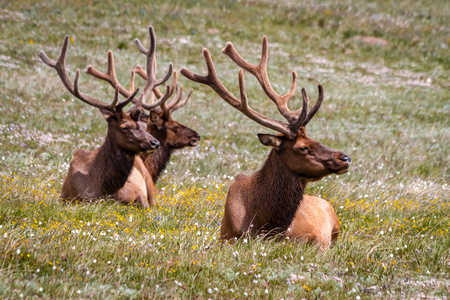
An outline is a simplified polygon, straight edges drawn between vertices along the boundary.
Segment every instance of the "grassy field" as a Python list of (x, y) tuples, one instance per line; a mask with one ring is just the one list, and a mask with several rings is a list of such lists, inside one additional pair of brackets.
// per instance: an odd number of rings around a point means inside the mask
[[(222, 0), (202, 1), (184, 0), (156, 1), (22, 1), (0, 1), (0, 299), (67, 299), (211, 298), (338, 299), (381, 298), (448, 299), (450, 295), (450, 98), (449, 85), (450, 7), (447, 1), (377, 1), (347, 0), (337, 4), (333, 1), (238, 1)], [(228, 187), (239, 173), (250, 174), (261, 166), (269, 150), (259, 143), (255, 134), (268, 131), (245, 117), (216, 96), (209, 88), (180, 79), (183, 85), (195, 89), (192, 100), (173, 118), (201, 133), (202, 141), (198, 147), (177, 151), (157, 186), (162, 191), (156, 207), (146, 210), (105, 200), (94, 203), (65, 204), (57, 200), (75, 149), (92, 150), (101, 144), (106, 134), (106, 123), (97, 110), (82, 103), (67, 92), (54, 71), (39, 61), (38, 52), (43, 49), (52, 59), (57, 57), (65, 35), (72, 37), (66, 62), (71, 76), (91, 64), (102, 70), (106, 68), (107, 49), (114, 50), (119, 81), (128, 82), (131, 68), (145, 61), (132, 42), (137, 38), (148, 46), (148, 25), (154, 25), (157, 37), (158, 74), (163, 74), (171, 61), (177, 70), (184, 65), (199, 73), (207, 72), (201, 53), (203, 47), (209, 48), (219, 74), (229, 90), (238, 94), (237, 67), (220, 51), (230, 40), (245, 58), (255, 63), (259, 60), (262, 35), (267, 35), (269, 42), (269, 76), (276, 91), (282, 93), (289, 89), (291, 69), (299, 73), (299, 86), (305, 87), (311, 99), (317, 98), (317, 83), (324, 85), (325, 101), (320, 111), (307, 127), (309, 136), (352, 157), (351, 171), (341, 176), (331, 176), (308, 187), (307, 193), (325, 198), (333, 205), (341, 222), (342, 232), (336, 246), (324, 252), (288, 240), (278, 241), (244, 238), (234, 245), (219, 243), (218, 234)], [(275, 107), (263, 94), (256, 80), (247, 74), (246, 81), (250, 104), (264, 114), (279, 119)], [(112, 88), (83, 74), (79, 86), (88, 94), (106, 101), (112, 101)], [(289, 107), (300, 106), (299, 93)]]

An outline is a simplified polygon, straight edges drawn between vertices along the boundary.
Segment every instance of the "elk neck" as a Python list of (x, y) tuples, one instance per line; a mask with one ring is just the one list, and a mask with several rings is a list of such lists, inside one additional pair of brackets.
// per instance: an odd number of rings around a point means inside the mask
[(95, 172), (99, 181), (102, 191), (107, 195), (113, 194), (122, 187), (123, 187), (133, 167), (136, 154), (119, 146), (118, 144), (114, 142), (112, 137), (108, 134), (103, 145), (99, 149), (91, 167), (93, 172)]
[(261, 218), (259, 223), (262, 225), (264, 230), (273, 230), (277, 233), (286, 231), (293, 219), (300, 203), (303, 198), (303, 194), (306, 184), (301, 178), (287, 167), (277, 149), (272, 149), (269, 156), (260, 170), (256, 172), (254, 176), (255, 180), (255, 192), (259, 195), (254, 199), (259, 199), (260, 203), (257, 203), (258, 214)]
[(170, 159), (174, 149), (167, 145), (164, 140), (160, 140), (160, 147), (155, 153), (151, 154), (141, 153), (140, 155), (144, 162), (145, 166), (149, 172), (155, 184), (160, 175), (165, 168)]

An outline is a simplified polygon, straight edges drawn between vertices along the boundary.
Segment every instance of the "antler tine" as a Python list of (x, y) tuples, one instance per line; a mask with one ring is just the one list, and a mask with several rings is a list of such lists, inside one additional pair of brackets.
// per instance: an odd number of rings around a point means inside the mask
[(130, 87), (130, 91), (133, 90), (134, 90), (135, 76), (135, 71), (133, 70), (132, 69), (131, 74)]
[[(165, 77), (159, 80), (155, 80), (155, 69), (153, 65), (155, 60), (156, 40), (154, 30), (152, 26), (149, 26), (150, 44), (150, 48), (147, 50), (142, 44), (139, 39), (135, 39), (135, 42), (140, 52), (146, 55), (147, 59), (146, 68), (146, 73), (147, 77), (146, 80), (146, 84), (139, 100), (144, 103), (147, 96), (152, 92), (154, 88), (166, 82), (171, 76), (173, 67), (172, 63), (169, 64), (169, 69)], [(148, 105), (155, 107), (153, 102)], [(158, 100), (156, 103), (163, 103)], [(167, 95), (167, 94), (162, 97)]]
[[(117, 86), (115, 89), (115, 93), (113, 102), (110, 104), (110, 108), (113, 109), (116, 105), (118, 101), (119, 89)], [(120, 110), (122, 109), (121, 107)]]
[[(178, 110), (183, 107), (187, 103), (191, 96), (193, 92), (193, 88), (190, 88), (189, 92), (187, 94), (184, 99), (177, 104), (170, 108), (171, 113), (172, 113), (177, 110)], [(180, 95), (180, 99), (181, 97), (182, 92)], [(183, 88), (182, 86), (181, 88)]]
[[(172, 71), (173, 66), (171, 62), (169, 65), (169, 70), (165, 77), (162, 79), (158, 81), (154, 81), (150, 79), (148, 79), (146, 84), (142, 93), (139, 101), (142, 101), (144, 104), (147, 97), (157, 85), (161, 85), (162, 84), (170, 78)], [(170, 86), (168, 86), (167, 94), (163, 96), (171, 97), (170, 96)], [(159, 103), (159, 100), (156, 102), (155, 103)], [(150, 78), (150, 76), (147, 77)], [(154, 103), (150, 104), (153, 105), (153, 104)]]
[(183, 85), (179, 88), (177, 83), (176, 89), (176, 93), (174, 99), (167, 105), (163, 104), (161, 105), (161, 109), (166, 116), (170, 116), (173, 112), (179, 109), (185, 105), (192, 94), (193, 90), (192, 87), (185, 98), (181, 101), (184, 89)]
[(207, 67), (207, 75), (205, 76), (200, 75), (193, 72), (185, 67), (180, 68), (180, 73), (189, 79), (196, 82), (210, 86), (220, 97), (232, 106), (236, 108), (240, 107), (240, 101), (231, 94), (223, 85), (218, 77), (212, 60), (208, 49), (204, 48), (202, 51)]
[(145, 103), (142, 99), (143, 93), (138, 101), (142, 103), (142, 107), (147, 110), (150, 110), (159, 106), (169, 99), (170, 97), (170, 86), (167, 86), (166, 89), (166, 93), (157, 101), (153, 103)]
[[(178, 73), (175, 69), (175, 71), (173, 71), (174, 79), (173, 77), (173, 82), (171, 86), (171, 96), (175, 90), (177, 85), (178, 85)], [(157, 87), (155, 90), (154, 90), (158, 97), (161, 97), (157, 94), (160, 93), (161, 93)]]
[(199, 75), (184, 67), (181, 68), (180, 73), (189, 79), (196, 82), (208, 85), (224, 100), (232, 106), (240, 111), (245, 115), (256, 122), (266, 127), (284, 134), (291, 138), (293, 138), (296, 133), (291, 132), (288, 124), (277, 120), (268, 118), (249, 107), (246, 94), (243, 73), (241, 69), (239, 72), (239, 81), (241, 96), (241, 101), (232, 95), (223, 85), (217, 75), (213, 62), (209, 53), (208, 49), (204, 48), (203, 50), (203, 54), (207, 66), (208, 72), (206, 76)]
[(300, 114), (296, 120), (292, 123), (290, 125), (292, 133), (293, 132), (298, 132), (299, 128), (304, 125), (303, 124), (303, 123), (307, 115), (309, 102), (309, 98), (308, 97), (305, 89), (303, 87), (301, 91), (302, 92), (302, 96), (303, 102), (302, 108)]
[[(187, 101), (190, 96), (190, 94), (180, 103), (183, 94), (184, 88), (182, 85), (179, 90), (178, 85), (178, 75), (177, 71), (174, 71), (174, 85), (171, 86), (171, 96), (175, 90), (176, 91), (174, 99), (169, 103), (168, 102), (167, 107), (171, 113), (172, 112), (173, 112), (175, 107), (178, 107), (174, 110), (176, 110), (180, 108), (185, 105)], [(192, 91), (189, 92), (192, 93)]]
[(177, 84), (176, 88), (175, 86), (176, 94), (174, 99), (167, 107), (164, 101), (160, 106), (160, 108), (165, 117), (169, 117), (171, 114), (170, 104), (174, 103), (175, 105), (180, 101), (183, 90), (183, 87), (179, 88)]
[(324, 98), (324, 94), (322, 85), (319, 84), (318, 87), (318, 94), (319, 92), (318, 98), (314, 106), (312, 107), (302, 125), (300, 126), (306, 126), (309, 122), (314, 116), (321, 106), (323, 102)]
[(274, 90), (271, 86), (268, 76), (267, 70), (268, 52), (268, 46), (267, 37), (264, 35), (262, 42), (262, 52), (260, 61), (258, 65), (253, 65), (242, 58), (236, 50), (231, 42), (228, 42), (226, 46), (221, 52), (225, 54), (239, 66), (256, 77), (266, 95), (275, 103), (279, 111), (288, 122), (291, 123), (295, 122), (300, 113), (300, 109), (294, 112), (290, 111), (287, 105), (288, 101), (292, 98), (295, 93), (297, 82), (297, 75), (295, 71), (292, 71), (293, 78), (290, 90), (284, 95), (280, 95), (274, 91)]
[(147, 80), (147, 75), (145, 70), (139, 65), (137, 65), (134, 71), (139, 75), (145, 80)]
[[(173, 71), (174, 79), (173, 77), (173, 82), (171, 86), (170, 92), (170, 96), (168, 97), (171, 97), (174, 91), (177, 84), (178, 76), (177, 71)], [(153, 91), (154, 95), (159, 98), (162, 97), (163, 93), (159, 90), (159, 87), (155, 87)], [(153, 63), (155, 77), (156, 76), (157, 64), (156, 58), (156, 54), (155, 53), (154, 65)]]
[(106, 81), (115, 88), (118, 87), (120, 94), (125, 97), (129, 97), (134, 89), (134, 78), (132, 75), (132, 81), (130, 85), (130, 91), (127, 91), (119, 82), (116, 75), (115, 70), (115, 66), (113, 53), (110, 49), (107, 54), (108, 59), (107, 66), (107, 71), (108, 72), (104, 73), (96, 69), (90, 64), (84, 72), (96, 78)]
[[(117, 111), (121, 111), (128, 103), (132, 102), (139, 90), (139, 88), (136, 88), (133, 93), (125, 100), (117, 104), (116, 109)], [(116, 87), (116, 98), (118, 95), (119, 91), (119, 87)]]
[[(135, 72), (145, 80), (147, 80), (147, 75), (145, 70), (139, 65), (137, 65), (135, 69)], [(177, 71), (175, 71), (173, 72), (174, 78), (171, 87), (170, 92), (170, 96), (172, 96), (172, 95), (175, 90), (175, 86), (177, 85), (178, 81), (178, 76)], [(159, 87), (155, 87), (153, 91), (157, 98), (158, 97), (159, 98), (163, 96), (163, 94), (159, 89)], [(155, 64), (156, 66), (156, 61)]]
[[(90, 105), (100, 109), (108, 110), (112, 112), (116, 112), (112, 104), (107, 104), (90, 97), (80, 92), (78, 86), (79, 70), (77, 70), (74, 82), (74, 84), (71, 82), (67, 73), (65, 65), (65, 59), (68, 47), (69, 40), (69, 36), (65, 36), (64, 40), (60, 55), (57, 61), (52, 60), (46, 55), (44, 51), (40, 51), (39, 55), (43, 62), (56, 70), (61, 80), (68, 91), (73, 95), (82, 101)], [(114, 100), (113, 103), (118, 101)]]

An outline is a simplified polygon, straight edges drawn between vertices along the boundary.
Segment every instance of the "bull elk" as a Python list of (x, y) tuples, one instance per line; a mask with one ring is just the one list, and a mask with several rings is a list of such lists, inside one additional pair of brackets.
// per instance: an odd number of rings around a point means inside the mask
[[(192, 94), (192, 88), (183, 99), (183, 86), (178, 87), (177, 76), (177, 72), (174, 70), (174, 79), (169, 91), (167, 98), (168, 99), (175, 93), (174, 97), (170, 103), (162, 102), (158, 106), (154, 106), (154, 95), (160, 99), (165, 96), (156, 85), (151, 95), (149, 105), (144, 103), (144, 107), (150, 113), (140, 115), (140, 120), (146, 123), (147, 127), (146, 131), (156, 138), (160, 143), (159, 150), (152, 154), (146, 153), (140, 153), (135, 162), (135, 167), (132, 172), (125, 185), (118, 193), (117, 198), (124, 202), (128, 202), (133, 201), (133, 194), (141, 195), (143, 197), (148, 197), (151, 205), (156, 205), (152, 193), (158, 191), (154, 185), (162, 172), (165, 168), (174, 150), (183, 148), (189, 146), (197, 146), (200, 140), (199, 134), (191, 129), (172, 119), (172, 113), (181, 108), (186, 104)], [(138, 74), (146, 81), (150, 78), (155, 81), (156, 65), (156, 39), (153, 27), (149, 26), (150, 46), (148, 51), (137, 38), (135, 42), (140, 52), (147, 56), (147, 61), (146, 72), (139, 64), (133, 72)], [(114, 87), (118, 89), (122, 96), (129, 97), (132, 93), (132, 88), (127, 90), (121, 86), (115, 74), (114, 58), (111, 51), (108, 54), (108, 64), (106, 73), (100, 71), (91, 66), (88, 66), (86, 73), (105, 81)], [(150, 181), (151, 191), (147, 191), (143, 182)]]
[[(149, 114), (143, 114), (141, 118), (147, 123), (147, 131), (154, 136), (160, 141), (160, 148), (156, 153), (149, 155), (145, 153), (141, 153), (140, 155), (152, 177), (155, 184), (161, 173), (165, 168), (175, 150), (181, 149), (187, 147), (195, 147), (199, 144), (201, 137), (197, 132), (178, 122), (172, 119), (172, 113), (181, 108), (186, 104), (192, 94), (193, 90), (191, 89), (182, 101), (182, 97), (184, 89), (182, 85), (178, 90), (177, 79), (177, 72), (174, 70), (174, 79), (175, 89), (170, 90), (176, 92), (174, 99), (169, 104), (161, 103), (160, 106), (149, 111)], [(145, 74), (141, 71), (142, 69), (138, 66), (135, 71), (145, 79)], [(158, 98), (162, 93), (156, 88), (154, 91)]]
[[(179, 72), (192, 81), (210, 86), (223, 100), (257, 123), (280, 133), (279, 135), (257, 134), (262, 145), (273, 147), (263, 166), (251, 176), (239, 175), (230, 187), (227, 197), (220, 235), (223, 240), (229, 240), (240, 237), (246, 233), (253, 235), (264, 233), (269, 236), (280, 235), (317, 244), (323, 249), (327, 247), (337, 239), (340, 228), (339, 220), (332, 206), (326, 201), (320, 198), (304, 195), (305, 188), (308, 182), (316, 181), (330, 174), (342, 174), (347, 172), (351, 160), (349, 156), (324, 146), (307, 136), (305, 127), (319, 109), (324, 98), (322, 85), (318, 86), (319, 93), (318, 100), (308, 112), (309, 99), (304, 88), (302, 88), (303, 107), (293, 112), (287, 106), (288, 102), (294, 95), (297, 83), (297, 73), (292, 71), (293, 80), (290, 90), (284, 95), (277, 94), (271, 86), (267, 72), (268, 48), (267, 39), (264, 35), (262, 43), (262, 53), (259, 65), (254, 65), (241, 58), (231, 42), (221, 51), (241, 68), (238, 73), (240, 92), (240, 100), (225, 88), (218, 77), (208, 49), (203, 49), (203, 55), (205, 59), (208, 72), (206, 76), (196, 74), (184, 67)], [(267, 97), (274, 102), (278, 110), (288, 123), (269, 118), (252, 109), (248, 104), (242, 68), (256, 77)]]
[[(118, 103), (119, 87), (115, 87), (115, 96), (112, 104), (107, 104), (90, 97), (80, 92), (78, 82), (80, 71), (76, 71), (75, 79), (72, 83), (67, 73), (65, 65), (65, 59), (68, 47), (69, 37), (66, 35), (58, 61), (52, 61), (42, 50), (39, 54), (44, 63), (55, 69), (67, 90), (78, 99), (94, 107), (99, 108), (108, 124), (108, 129), (105, 141), (102, 146), (93, 151), (77, 150), (71, 162), (68, 173), (63, 183), (61, 198), (74, 200), (81, 199), (96, 199), (102, 197), (114, 195), (125, 183), (135, 165), (137, 154), (144, 152), (150, 154), (156, 151), (160, 145), (157, 139), (147, 132), (139, 121), (144, 108), (149, 109), (159, 106), (163, 102), (167, 100), (171, 89), (167, 85), (167, 91), (159, 100), (152, 104), (145, 104), (145, 100), (155, 87), (162, 84), (169, 79), (172, 73), (172, 64), (170, 64), (168, 73), (163, 79), (156, 81), (150, 75), (145, 85), (143, 91), (138, 100), (128, 112), (124, 112), (123, 108), (134, 99), (139, 89), (134, 90), (134, 73), (132, 73), (131, 88), (132, 92), (126, 100)], [(148, 208), (148, 198), (137, 197), (132, 200)], [(146, 181), (146, 188), (151, 190), (151, 182)]]

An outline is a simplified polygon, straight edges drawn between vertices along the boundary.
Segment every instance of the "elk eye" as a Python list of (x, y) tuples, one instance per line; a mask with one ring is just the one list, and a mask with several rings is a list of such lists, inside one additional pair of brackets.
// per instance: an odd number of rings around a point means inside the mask
[(308, 150), (308, 147), (303, 147), (299, 148), (300, 151), (304, 152)]
[(179, 126), (175, 126), (174, 129), (175, 131), (179, 131), (180, 129), (180, 127)]

